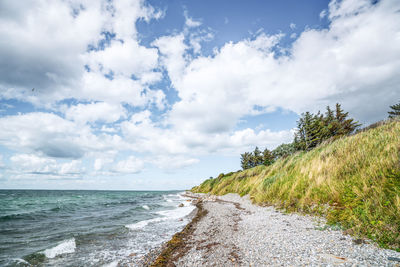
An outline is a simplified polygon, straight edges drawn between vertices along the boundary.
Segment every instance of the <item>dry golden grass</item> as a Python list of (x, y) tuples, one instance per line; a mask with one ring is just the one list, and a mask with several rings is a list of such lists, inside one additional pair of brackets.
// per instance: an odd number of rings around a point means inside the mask
[(199, 186), (193, 188), (193, 192), (210, 192), (214, 194), (238, 193), (242, 195), (249, 194), (254, 202), (262, 204), (271, 204), (289, 211), (298, 211), (323, 215), (327, 217), (329, 223), (339, 225), (352, 234), (361, 237), (367, 237), (378, 242), (382, 246), (400, 250), (400, 121), (389, 121), (379, 127), (337, 140), (329, 144), (324, 144), (308, 152), (301, 152), (284, 159), (280, 159), (269, 167), (261, 166), (212, 179), (208, 179)]

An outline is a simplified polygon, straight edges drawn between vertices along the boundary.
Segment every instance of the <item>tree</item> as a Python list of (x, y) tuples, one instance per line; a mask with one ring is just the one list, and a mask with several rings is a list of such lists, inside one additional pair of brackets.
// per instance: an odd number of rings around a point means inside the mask
[(337, 122), (339, 125), (337, 132), (334, 134), (337, 136), (341, 136), (350, 134), (354, 132), (361, 124), (358, 123), (358, 121), (354, 121), (354, 119), (350, 118), (348, 118), (348, 112), (343, 112), (343, 109), (341, 109), (341, 106), (338, 102), (336, 105), (335, 114), (335, 118)]
[(273, 155), (275, 160), (279, 159), (280, 158), (284, 158), (296, 152), (295, 144), (294, 142), (292, 143), (286, 144), (282, 144), (275, 148), (272, 152)]
[(254, 151), (253, 152), (253, 156), (252, 154), (253, 161), (252, 159), (253, 166), (251, 167), (253, 167), (263, 164), (263, 156), (261, 152), (257, 146), (256, 147)]
[(267, 166), (271, 165), (274, 161), (274, 156), (272, 152), (266, 148), (265, 148), (263, 152), (263, 164)]
[(323, 141), (333, 137), (336, 138), (341, 136), (350, 134), (356, 130), (360, 125), (358, 122), (351, 118), (348, 118), (348, 112), (344, 112), (339, 103), (337, 103), (334, 112), (328, 105), (325, 116), (319, 112), (316, 115), (309, 112), (303, 113), (297, 123), (297, 130), (295, 134), (294, 141), (295, 148), (298, 150), (304, 150), (308, 151), (322, 143)]
[(251, 157), (251, 153), (247, 152), (246, 152), (242, 154), (241, 155), (241, 166), (243, 170), (251, 168), (251, 164), (250, 161)]
[(399, 103), (391, 106), (390, 107), (392, 110), (388, 112), (389, 116), (389, 118), (393, 119), (394, 118), (398, 118), (400, 115), (400, 101)]
[(307, 113), (303, 113), (299, 120), (297, 122), (297, 131), (295, 134), (295, 138), (294, 142), (297, 150), (309, 150), (319, 144), (322, 140), (322, 135), (324, 124), (323, 119), (323, 115), (319, 113), (319, 112), (315, 115), (309, 112), (305, 112)]

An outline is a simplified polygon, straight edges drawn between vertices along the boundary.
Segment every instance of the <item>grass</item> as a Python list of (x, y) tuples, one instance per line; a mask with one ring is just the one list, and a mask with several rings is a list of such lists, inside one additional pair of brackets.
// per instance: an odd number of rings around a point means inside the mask
[(291, 211), (295, 211), (326, 216), (329, 225), (338, 225), (348, 233), (360, 238), (368, 238), (377, 242), (380, 246), (400, 251), (400, 120), (387, 122), (375, 128), (360, 132), (352, 136), (342, 138), (328, 144), (323, 144), (311, 151), (298, 153), (284, 159), (280, 159), (270, 166), (258, 166), (254, 168), (217, 177), (204, 181), (201, 185), (194, 187), (191, 191), (221, 195), (228, 193), (249, 194), (254, 203), (271, 205)]

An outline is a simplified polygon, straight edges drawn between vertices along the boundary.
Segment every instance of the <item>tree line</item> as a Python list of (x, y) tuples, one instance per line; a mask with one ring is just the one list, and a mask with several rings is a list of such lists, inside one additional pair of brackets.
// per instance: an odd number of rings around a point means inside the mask
[[(349, 114), (342, 109), (341, 105), (338, 102), (333, 109), (331, 107), (327, 106), (325, 113), (319, 112), (315, 114), (308, 112), (302, 113), (301, 116), (297, 122), (297, 128), (292, 143), (282, 144), (271, 151), (266, 148), (262, 151), (257, 147), (251, 152), (246, 152), (241, 155), (241, 165), (242, 169), (248, 169), (260, 165), (270, 165), (276, 161), (277, 159), (286, 157), (298, 151), (308, 151), (314, 148), (326, 140), (332, 141), (343, 136), (349, 135), (355, 132), (361, 125), (352, 118), (349, 118)], [(389, 118), (400, 118), (400, 103), (390, 107)]]

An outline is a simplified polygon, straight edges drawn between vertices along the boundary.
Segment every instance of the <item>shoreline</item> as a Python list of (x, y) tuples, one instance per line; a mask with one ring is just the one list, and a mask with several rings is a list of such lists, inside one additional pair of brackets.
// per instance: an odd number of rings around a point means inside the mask
[(154, 267), (171, 266), (175, 266), (174, 262), (184, 255), (188, 250), (186, 242), (189, 236), (193, 234), (197, 223), (208, 213), (203, 207), (203, 202), (201, 198), (193, 197), (196, 204), (195, 203), (196, 209), (192, 212), (196, 212), (195, 213), (191, 221), (187, 224), (183, 230), (173, 235), (173, 237), (161, 247), (159, 255), (153, 260), (149, 266)]
[(301, 265), (314, 266), (338, 265), (343, 266), (365, 265), (378, 266), (399, 266), (400, 252), (379, 248), (374, 244), (363, 242), (346, 235), (340, 230), (327, 227), (323, 218), (297, 214), (285, 214), (272, 207), (263, 207), (252, 204), (247, 196), (242, 198), (234, 193), (223, 196), (216, 196), (186, 192), (186, 197), (193, 198), (196, 203), (196, 213), (189, 224), (181, 231), (176, 234), (158, 250), (159, 254), (153, 254), (153, 258), (143, 266), (277, 266), (288, 265), (297, 266)]

